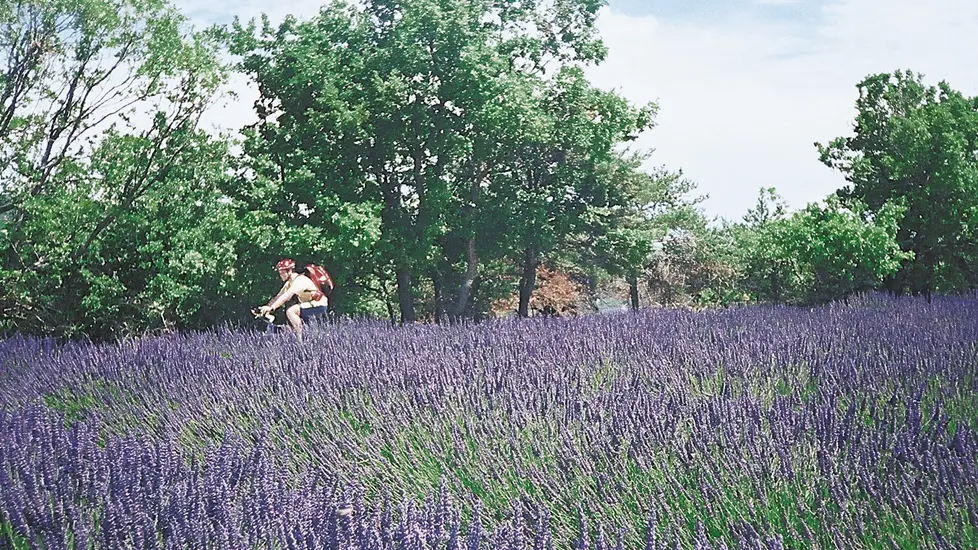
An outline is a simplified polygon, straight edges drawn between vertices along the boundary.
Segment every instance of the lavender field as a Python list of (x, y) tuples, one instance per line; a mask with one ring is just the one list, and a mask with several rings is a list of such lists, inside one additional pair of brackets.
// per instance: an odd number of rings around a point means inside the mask
[(978, 537), (978, 295), (933, 300), (872, 297), (821, 308), (757, 307), (700, 312), (663, 310), (572, 319), (502, 321), (462, 327), (346, 322), (308, 333), (302, 350), (290, 336), (231, 331), (153, 337), (104, 346), (14, 338), (0, 342), (0, 548), (243, 548), (426, 549), (673, 548), (974, 548)]

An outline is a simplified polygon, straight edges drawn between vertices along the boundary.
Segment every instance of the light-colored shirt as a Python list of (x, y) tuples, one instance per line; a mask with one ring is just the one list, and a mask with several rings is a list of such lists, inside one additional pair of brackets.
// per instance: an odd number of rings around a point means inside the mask
[(294, 289), (294, 294), (300, 303), (300, 307), (314, 307), (327, 305), (328, 301), (325, 296), (318, 300), (314, 300), (313, 297), (319, 290), (311, 279), (305, 275), (297, 274), (287, 281), (286, 281), (281, 290), (279, 296), (288, 292)]

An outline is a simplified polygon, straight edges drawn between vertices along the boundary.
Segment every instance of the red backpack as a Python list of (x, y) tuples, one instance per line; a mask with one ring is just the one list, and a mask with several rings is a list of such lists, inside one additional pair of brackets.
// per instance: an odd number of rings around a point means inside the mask
[(305, 269), (307, 277), (311, 279), (318, 289), (318, 293), (314, 294), (313, 299), (318, 300), (325, 296), (328, 297), (334, 288), (334, 283), (329, 273), (324, 267), (313, 264), (308, 264)]

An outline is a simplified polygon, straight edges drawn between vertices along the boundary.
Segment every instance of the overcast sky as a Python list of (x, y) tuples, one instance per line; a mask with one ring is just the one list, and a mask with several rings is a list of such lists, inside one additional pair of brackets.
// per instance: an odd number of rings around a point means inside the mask
[[(707, 215), (738, 219), (755, 203), (759, 187), (775, 187), (793, 210), (819, 200), (845, 183), (841, 175), (819, 163), (814, 145), (851, 132), (857, 83), (869, 74), (905, 69), (923, 73), (928, 85), (944, 80), (968, 96), (978, 95), (978, 73), (975, 58), (978, 47), (978, 2), (967, 0), (611, 0), (597, 22), (610, 54), (605, 63), (588, 71), (593, 82), (602, 88), (615, 89), (637, 104), (656, 100), (660, 108), (656, 127), (640, 139), (639, 146), (656, 149), (651, 164), (680, 169), (698, 185), (697, 193), (710, 195), (704, 206)], [(281, 0), (271, 4), (254, 0), (211, 0), (206, 3), (177, 0), (177, 5), (198, 25), (228, 22), (235, 14), (246, 19), (266, 13), (276, 22), (289, 12), (304, 19), (315, 15), (323, 1)], [(237, 101), (228, 100), (210, 116), (211, 124), (236, 127), (255, 118), (250, 107), (255, 95), (245, 91)]]

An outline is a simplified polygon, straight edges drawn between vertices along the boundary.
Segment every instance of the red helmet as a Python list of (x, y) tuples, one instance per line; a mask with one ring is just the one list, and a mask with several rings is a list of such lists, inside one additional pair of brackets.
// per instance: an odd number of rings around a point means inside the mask
[(296, 266), (294, 259), (287, 258), (279, 261), (276, 265), (276, 269), (279, 271), (293, 270)]

